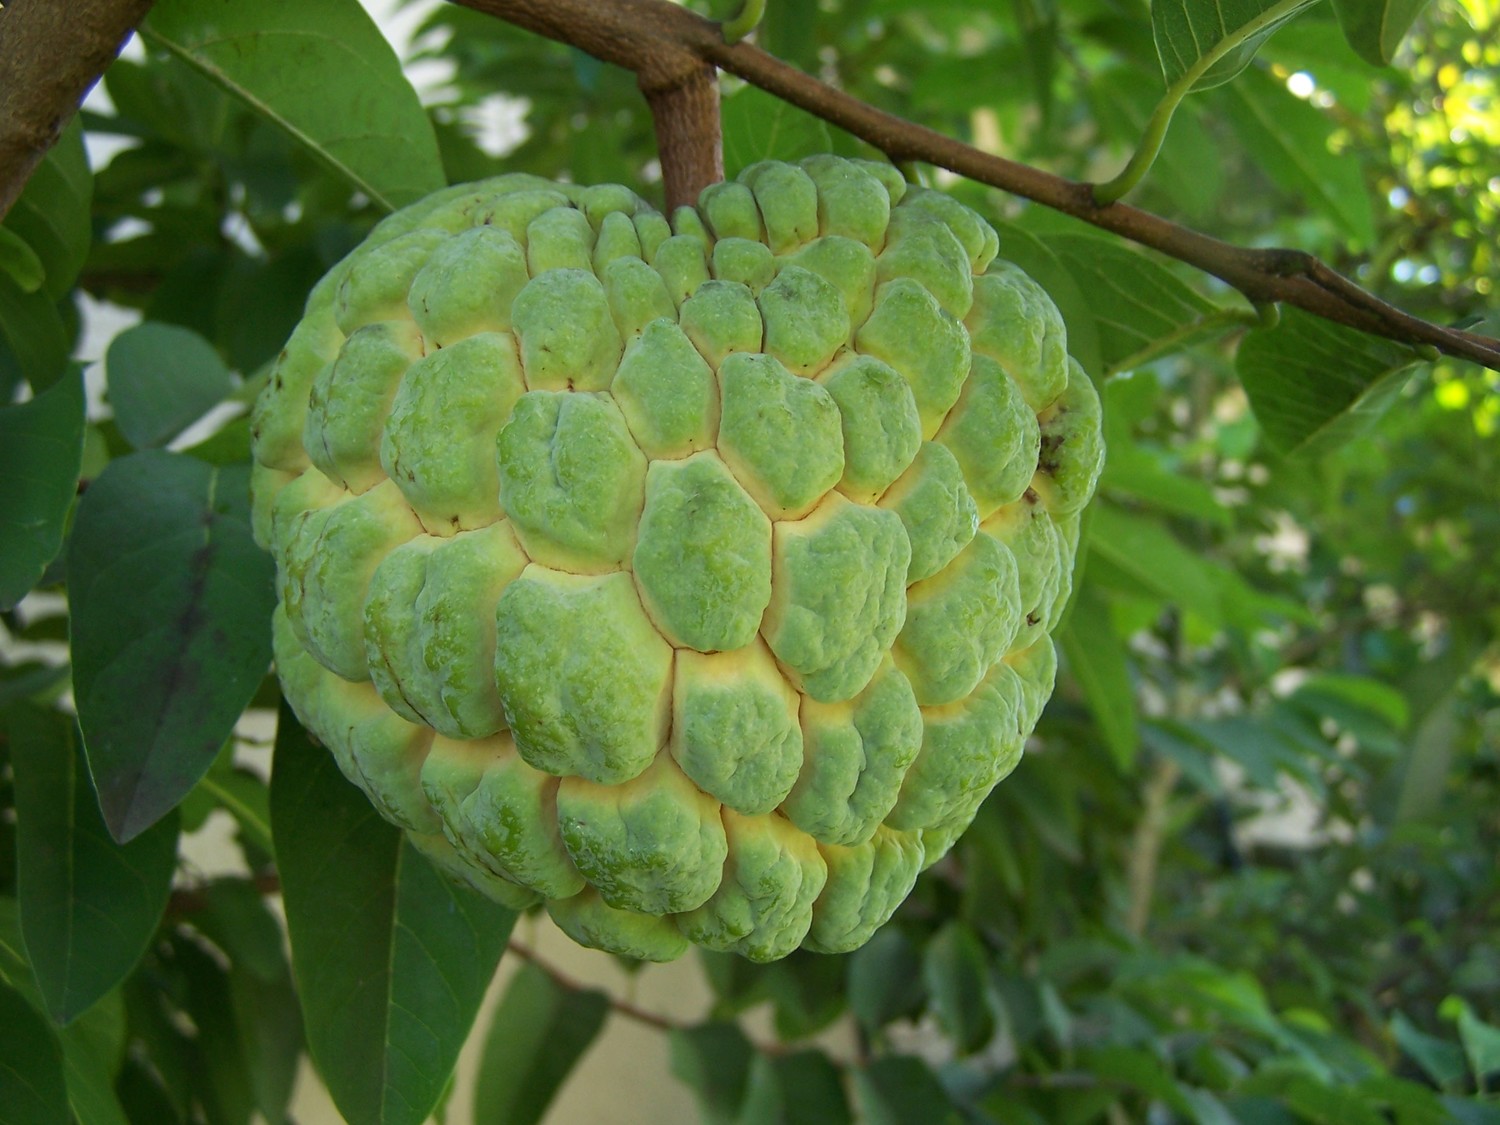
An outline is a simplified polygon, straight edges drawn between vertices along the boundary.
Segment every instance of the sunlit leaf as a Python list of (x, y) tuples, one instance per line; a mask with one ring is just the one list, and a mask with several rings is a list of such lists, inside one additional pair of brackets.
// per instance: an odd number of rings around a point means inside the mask
[(1277, 28), (1317, 0), (1153, 0), (1151, 7), (1152, 27), (1161, 64), (1168, 87), (1191, 78), (1192, 88), (1201, 89), (1225, 83), (1245, 68), (1261, 45)]
[(10, 609), (32, 588), (61, 549), (67, 513), (74, 499), (82, 455), (85, 420), (85, 407), (82, 373), (76, 370), (33, 399), (18, 405), (0, 406), (0, 479), (6, 483), (0, 490), (0, 609)]
[(1260, 73), (1251, 73), (1224, 89), (1219, 97), (1239, 140), (1259, 169), (1291, 199), (1302, 201), (1328, 217), (1361, 246), (1371, 245), (1375, 237), (1374, 215), (1360, 162), (1332, 149), (1329, 142), (1339, 123), (1308, 101), (1293, 95), (1285, 86)]

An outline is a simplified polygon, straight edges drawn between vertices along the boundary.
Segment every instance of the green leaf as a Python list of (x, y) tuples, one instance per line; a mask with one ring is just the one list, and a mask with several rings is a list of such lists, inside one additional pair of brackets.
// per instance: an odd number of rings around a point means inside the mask
[(852, 1117), (839, 1070), (825, 1054), (814, 1049), (774, 1056), (757, 1054), (752, 1063), (746, 1096), (736, 1125), (850, 1125)]
[(1466, 1000), (1458, 995), (1446, 997), (1439, 1009), (1439, 1015), (1456, 1022), (1460, 1039), (1473, 1078), (1481, 1089), (1486, 1088), (1488, 1078), (1500, 1072), (1500, 1028), (1481, 1020)]
[(1137, 711), (1124, 645), (1111, 628), (1108, 605), (1087, 582), (1075, 595), (1075, 605), (1058, 633), (1057, 639), (1072, 675), (1079, 685), (1113, 759), (1122, 771), (1130, 770), (1139, 745)]
[(1163, 525), (1147, 518), (1129, 513), (1114, 505), (1100, 503), (1094, 511), (1089, 540), (1090, 552), (1104, 559), (1171, 604), (1198, 615), (1215, 625), (1221, 618), (1221, 607), (1212, 565), (1186, 546)]
[(1111, 239), (1084, 234), (1046, 234), (1043, 240), (1070, 272), (1087, 299), (1097, 326), (1103, 375), (1129, 370), (1140, 364), (1180, 349), (1202, 337), (1240, 319), (1238, 311), (1220, 309), (1156, 261)]
[(264, 0), (226, 4), (219, 0), (160, 0), (140, 30), (147, 43), (187, 63), (282, 129), (379, 206), (392, 210), (443, 186), (441, 162), (431, 125), (391, 46), (357, 0), (307, 0), (291, 5)]
[(79, 503), (68, 553), (69, 592), (73, 614), (71, 646), (78, 713), (101, 807), (116, 839), (128, 840), (176, 806), (209, 767), (263, 678), (270, 661), (270, 616), (275, 604), (273, 563), (251, 538), (247, 466), (213, 467), (181, 455), (148, 450), (110, 462)]
[(1330, 148), (1330, 137), (1338, 126), (1334, 119), (1266, 74), (1251, 73), (1222, 92), (1220, 102), (1241, 143), (1258, 168), (1292, 199), (1302, 201), (1332, 220), (1361, 246), (1370, 246), (1375, 240), (1374, 214), (1360, 161)]
[(1392, 405), (1418, 361), (1404, 346), (1286, 307), (1276, 327), (1251, 331), (1240, 344), (1236, 359), (1237, 372), (1268, 442), (1284, 454), (1312, 457), (1324, 454), (1366, 433)]
[(85, 262), (91, 243), (91, 207), (93, 181), (84, 144), (82, 124), (75, 117), (63, 130), (56, 144), (51, 147), (32, 173), (21, 194), (5, 217), (4, 226), (33, 252), (42, 271), (42, 290), (51, 301), (59, 301), (69, 293)]
[(1392, 1019), (1390, 1026), (1391, 1033), (1400, 1049), (1418, 1065), (1439, 1088), (1451, 1090), (1462, 1084), (1466, 1074), (1464, 1054), (1458, 1045), (1421, 1031), (1399, 1010)]
[(71, 1125), (72, 1119), (64, 1079), (60, 1046), (46, 1023), (13, 988), (0, 984), (0, 1125)]
[(1333, 8), (1348, 44), (1365, 60), (1377, 66), (1390, 64), (1404, 37), (1427, 4), (1427, 0), (1333, 0)]
[(987, 989), (988, 967), (984, 949), (971, 928), (959, 922), (951, 922), (929, 941), (924, 951), (922, 970), (935, 1015), (961, 1055), (972, 1054), (985, 1046), (995, 1034), (996, 1024)]
[(195, 1030), (191, 1078), (209, 1121), (229, 1125), (249, 1125), (255, 1107), (238, 1018), (230, 994), (228, 973), (216, 958), (180, 930), (171, 941), (173, 967), (181, 973), (186, 985), (184, 1012)]
[(148, 321), (121, 332), (109, 345), (105, 361), (109, 398), (119, 430), (136, 450), (165, 444), (225, 398), (234, 389), (234, 380), (213, 346), (195, 332), (178, 326)]
[(731, 1125), (744, 1099), (755, 1050), (739, 1025), (731, 1022), (710, 1022), (688, 1028), (674, 1028), (669, 1033), (670, 1065), (672, 1073), (693, 1090), (698, 1099), (703, 1125)]
[(235, 768), (231, 762), (219, 759), (198, 784), (198, 789), (218, 806), (224, 808), (235, 819), (247, 843), (251, 844), (267, 855), (274, 855), (274, 847), (270, 824), (268, 788), (261, 778), (248, 771)]
[(866, 1033), (873, 1036), (894, 1019), (919, 1010), (923, 996), (921, 961), (910, 940), (896, 927), (884, 927), (849, 956), (846, 989), (850, 1008)]
[(914, 1056), (890, 1055), (875, 1059), (855, 1073), (855, 1087), (862, 1121), (870, 1125), (959, 1125), (963, 1120), (940, 1083), (925, 1062)]
[(723, 153), (726, 177), (731, 179), (747, 166), (762, 160), (794, 161), (803, 157), (830, 150), (831, 140), (828, 127), (823, 120), (764, 91), (748, 85), (722, 100)]
[(45, 270), (40, 259), (27, 242), (6, 226), (0, 226), (0, 270), (11, 278), (23, 293), (31, 294), (39, 290), (45, 277)]
[(177, 824), (166, 819), (125, 846), (114, 843), (101, 819), (72, 723), (61, 714), (20, 706), (9, 711), (7, 723), (15, 774), (18, 883), (22, 928), (29, 959), (49, 1015), (59, 1024), (68, 1024), (126, 978), (145, 950), (166, 907), (176, 862)]
[(609, 996), (597, 990), (564, 988), (534, 964), (526, 961), (516, 970), (490, 1023), (475, 1089), (476, 1125), (530, 1125), (541, 1120), (578, 1059), (587, 1051), (602, 1028), (609, 1011)]
[[(51, 1029), (61, 1046), (65, 1086), (74, 1119), (84, 1125), (130, 1125), (113, 1087), (123, 1059), (126, 1042), (125, 1008), (121, 990), (112, 991), (67, 1027)], [(0, 982), (15, 989), (38, 1015), (46, 1016), (46, 1008), (26, 958), (17, 901), (0, 897)]]
[(284, 705), (279, 718), (271, 791), (271, 811), (295, 972), (310, 1052), (338, 1108), (348, 1120), (375, 1125), (419, 1125), (442, 1094), (514, 923), (515, 914), (441, 877), (396, 828), (382, 819), (362, 794), (344, 779), (330, 754), (313, 744)]
[(1227, 82), (1247, 66), (1262, 43), (1280, 26), (1317, 0), (1152, 0), (1151, 13), (1153, 34), (1166, 83), (1170, 88), (1181, 84), (1188, 89), (1204, 89)]
[(0, 610), (11, 608), (35, 585), (62, 547), (67, 515), (75, 495), (82, 457), (85, 420), (85, 401), (81, 371), (75, 368), (72, 373), (24, 404), (0, 407), (0, 479), (7, 483), (0, 491)]
[(27, 293), (8, 273), (0, 271), (0, 367), (5, 363), (7, 350), (22, 375), (34, 390), (40, 391), (52, 385), (66, 372), (71, 349), (69, 335), (56, 305), (43, 289)]

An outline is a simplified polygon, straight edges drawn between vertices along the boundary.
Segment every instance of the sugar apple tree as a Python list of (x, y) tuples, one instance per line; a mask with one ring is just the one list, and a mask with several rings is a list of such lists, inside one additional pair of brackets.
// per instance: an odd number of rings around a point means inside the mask
[(1493, 880), (1497, 647), (1494, 288), (1500, 50), (1490, 0), (1433, 10), (1394, 0), (1013, 5), (898, 0), (460, 0), (412, 5), (356, 0), (6, 0), (0, 28), (0, 1125), (594, 1120), (1236, 1122), (1488, 1121), (1500, 1031)]

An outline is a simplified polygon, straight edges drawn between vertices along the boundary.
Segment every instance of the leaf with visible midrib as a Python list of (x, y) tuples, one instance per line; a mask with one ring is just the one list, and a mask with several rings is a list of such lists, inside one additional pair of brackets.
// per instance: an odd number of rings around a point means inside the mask
[(357, 0), (299, 0), (295, 3), (226, 3), (221, 0), (159, 0), (140, 32), (147, 42), (178, 57), (276, 124), (379, 205), (392, 209), (414, 201), (445, 184), (436, 139), (429, 120), (391, 47)]
[(1151, 7), (1152, 27), (1160, 61), (1168, 87), (1190, 82), (1190, 89), (1204, 89), (1227, 82), (1247, 66), (1258, 49), (1279, 27), (1318, 0), (1153, 0)]
[(330, 753), (314, 745), (284, 705), (278, 723), (271, 789), (271, 812), (296, 979), (310, 1052), (338, 1108), (348, 1120), (368, 1125), (419, 1125), (437, 1104), (507, 941), (516, 914), (446, 880), (343, 778)]
[(1270, 444), (1287, 455), (1319, 456), (1368, 431), (1389, 408), (1419, 360), (1405, 347), (1288, 307), (1275, 327), (1250, 332), (1240, 344), (1235, 366), (1252, 408)]
[(271, 659), (270, 618), (275, 605), (274, 564), (254, 543), (250, 527), (247, 466), (214, 467), (182, 455), (150, 450), (111, 461), (80, 501), (68, 549), (68, 587), (72, 612), (71, 650), (78, 714), (101, 809), (116, 839), (129, 840), (177, 805), (209, 768), (264, 676)]
[(17, 819), (17, 877), (22, 929), (28, 957), (47, 1010), (55, 1021), (65, 1025), (94, 1004), (129, 974), (150, 941), (167, 903), (176, 862), (177, 825), (174, 820), (163, 821), (127, 845), (115, 844), (100, 815), (70, 718), (19, 705), (8, 712), (6, 721), (14, 770)]

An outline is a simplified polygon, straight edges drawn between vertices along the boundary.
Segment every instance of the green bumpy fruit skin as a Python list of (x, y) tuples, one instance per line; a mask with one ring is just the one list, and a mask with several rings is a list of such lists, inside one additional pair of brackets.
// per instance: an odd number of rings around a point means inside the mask
[(539, 903), (577, 942), (634, 958), (668, 961), (695, 945), (769, 962), (800, 948), (843, 953), (867, 941), (971, 822), (988, 792), (1017, 764), (1056, 676), (1051, 638), (1070, 593), (1080, 511), (1094, 493), (1103, 455), (1099, 394), (1066, 350), (1066, 326), (1044, 291), (999, 254), (995, 231), (970, 209), (874, 163), (815, 155), (795, 165), (762, 161), (667, 219), (622, 186), (580, 187), (517, 174), (447, 189), (390, 216), (316, 287), (252, 415), (254, 532), (278, 563), (275, 663), (289, 704), (349, 779), (445, 873), (517, 910)]

